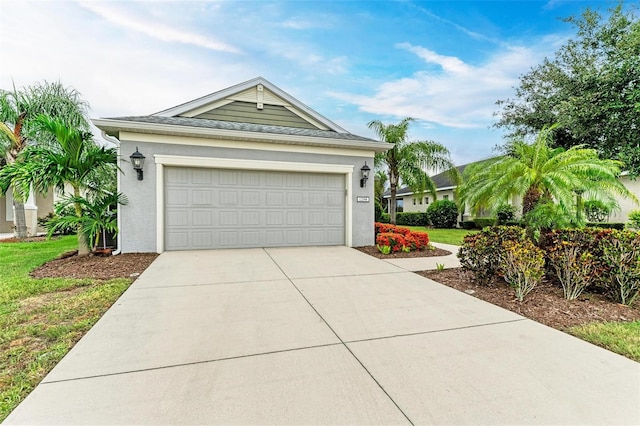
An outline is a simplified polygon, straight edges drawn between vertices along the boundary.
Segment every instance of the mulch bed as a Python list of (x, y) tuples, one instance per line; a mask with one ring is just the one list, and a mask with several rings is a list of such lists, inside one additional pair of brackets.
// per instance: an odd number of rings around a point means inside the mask
[(427, 249), (420, 251), (403, 252), (399, 252), (391, 253), (386, 255), (381, 253), (376, 246), (364, 246), (362, 247), (356, 247), (356, 249), (362, 252), (372, 256), (380, 259), (399, 258), (431, 257), (436, 256), (446, 256), (452, 254), (449, 251), (437, 248), (432, 249), (434, 250)]
[(605, 295), (594, 293), (583, 293), (578, 299), (571, 301), (564, 299), (562, 289), (556, 285), (546, 282), (536, 287), (526, 296), (524, 301), (520, 302), (515, 298), (513, 290), (505, 283), (497, 279), (490, 285), (480, 285), (475, 282), (471, 273), (460, 268), (454, 268), (441, 271), (423, 271), (418, 274), (483, 300), (559, 330), (566, 330), (571, 327), (592, 322), (625, 321), (635, 321), (640, 320), (640, 306), (637, 302), (631, 307), (612, 302)]
[(31, 277), (38, 278), (61, 277), (82, 279), (86, 278), (106, 280), (116, 278), (135, 278), (140, 274), (157, 258), (158, 254), (154, 253), (128, 253), (124, 254), (103, 256), (92, 255), (79, 257), (75, 254), (68, 256), (63, 255), (58, 258), (43, 265), (31, 272)]

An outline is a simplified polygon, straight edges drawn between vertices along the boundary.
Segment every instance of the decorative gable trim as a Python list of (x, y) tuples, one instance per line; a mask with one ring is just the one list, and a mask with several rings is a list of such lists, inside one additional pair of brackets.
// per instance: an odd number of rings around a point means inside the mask
[[(210, 110), (238, 100), (255, 102), (257, 109), (261, 109), (266, 101), (275, 105), (280, 104), (295, 114), (323, 130), (330, 130), (340, 133), (348, 133), (345, 129), (313, 110), (262, 77), (253, 79), (166, 110), (161, 111), (151, 115), (163, 117), (192, 117)], [(262, 90), (257, 89), (262, 86)]]

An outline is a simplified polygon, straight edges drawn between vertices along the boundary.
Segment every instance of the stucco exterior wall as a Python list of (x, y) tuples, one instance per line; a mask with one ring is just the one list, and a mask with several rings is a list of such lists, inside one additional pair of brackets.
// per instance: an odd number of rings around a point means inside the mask
[[(620, 210), (612, 212), (609, 218), (609, 222), (627, 222), (629, 219), (629, 214), (631, 211), (640, 209), (640, 206), (634, 203), (633, 200), (619, 197), (618, 200)], [(633, 180), (628, 176), (622, 176), (620, 180), (630, 192), (632, 192), (640, 201), (640, 179)]]
[[(238, 143), (239, 148), (188, 145), (184, 143), (160, 143), (136, 141), (123, 136), (121, 140), (119, 165), (122, 171), (119, 176), (120, 180), (120, 190), (128, 197), (129, 203), (120, 207), (121, 220), (120, 227), (122, 252), (155, 252), (157, 244), (156, 196), (156, 166), (153, 155), (166, 155), (271, 161), (326, 164), (353, 165), (351, 202), (352, 210), (352, 246), (373, 245), (373, 234), (374, 210), (373, 182), (372, 178), (365, 188), (360, 188), (360, 169), (366, 162), (373, 165), (373, 152), (369, 155), (356, 156), (346, 155), (336, 155), (335, 149), (326, 149), (326, 154), (322, 154), (323, 148), (314, 147), (313, 153), (249, 149), (241, 148), (242, 144)], [(146, 157), (144, 167), (144, 181), (138, 181), (136, 173), (131, 166), (129, 157), (137, 148)], [(369, 196), (369, 203), (360, 203), (356, 202), (357, 196)], [(148, 135), (145, 139), (154, 139)]]

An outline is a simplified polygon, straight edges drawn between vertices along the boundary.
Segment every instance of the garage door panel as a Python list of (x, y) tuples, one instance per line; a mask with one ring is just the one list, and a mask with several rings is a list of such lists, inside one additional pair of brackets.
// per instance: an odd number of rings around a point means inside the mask
[(345, 214), (344, 175), (258, 171), (251, 171), (165, 167), (165, 238), (167, 250), (215, 248), (258, 247), (317, 245), (344, 245)]

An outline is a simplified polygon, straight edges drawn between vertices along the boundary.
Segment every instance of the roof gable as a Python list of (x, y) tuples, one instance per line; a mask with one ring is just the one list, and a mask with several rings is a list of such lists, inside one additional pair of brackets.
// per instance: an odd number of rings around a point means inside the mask
[(341, 133), (349, 133), (339, 126), (303, 104), (262, 77), (259, 77), (231, 87), (154, 114), (151, 116), (168, 117), (196, 118), (259, 124), (271, 124), (289, 127), (319, 130), (329, 130)]

